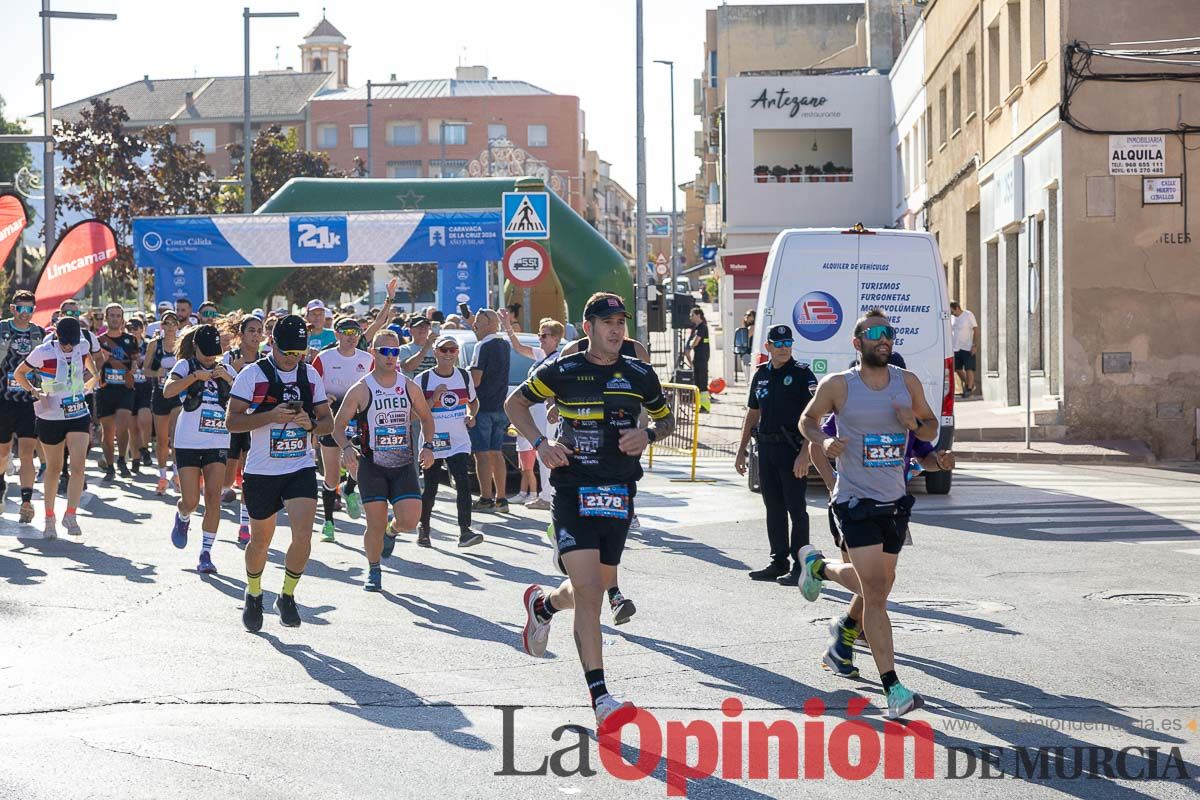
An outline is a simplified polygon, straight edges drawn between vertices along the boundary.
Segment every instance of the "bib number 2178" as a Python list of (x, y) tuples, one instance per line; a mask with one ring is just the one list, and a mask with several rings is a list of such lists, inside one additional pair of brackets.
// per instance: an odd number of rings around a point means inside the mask
[(627, 519), (629, 515), (629, 495), (628, 488), (624, 486), (592, 486), (594, 487), (579, 487), (579, 516), (586, 517), (617, 519)]

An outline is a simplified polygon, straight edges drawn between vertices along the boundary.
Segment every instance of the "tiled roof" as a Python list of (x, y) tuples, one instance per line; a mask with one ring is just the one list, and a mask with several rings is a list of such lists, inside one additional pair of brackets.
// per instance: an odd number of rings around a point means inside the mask
[[(372, 86), (372, 99), (419, 99), (451, 97), (544, 95), (553, 93), (524, 81), (510, 80), (466, 80), (444, 79), (409, 80), (405, 86)], [(353, 88), (324, 90), (315, 99), (324, 100), (366, 100), (366, 85)]]
[(323, 17), (304, 38), (306, 39), (319, 36), (338, 37), (343, 39), (346, 37), (342, 33), (325, 18)]
[[(237, 76), (161, 80), (145, 79), (54, 108), (55, 119), (77, 122), (81, 110), (87, 108), (92, 98), (108, 98), (113, 104), (124, 107), (133, 125), (155, 124), (173, 121), (232, 118), (240, 118), (242, 114), (243, 77)], [(253, 117), (283, 117), (301, 115), (309, 101), (325, 84), (331, 73), (285, 73), (251, 76), (251, 113)], [(192, 105), (188, 107), (186, 95), (190, 91), (193, 95)]]

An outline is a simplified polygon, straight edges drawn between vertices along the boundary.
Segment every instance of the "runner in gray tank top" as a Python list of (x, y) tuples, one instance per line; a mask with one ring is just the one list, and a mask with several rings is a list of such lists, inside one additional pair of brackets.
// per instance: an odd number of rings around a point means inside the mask
[[(887, 611), (888, 596), (895, 579), (896, 564), (905, 539), (912, 502), (905, 489), (904, 468), (908, 433), (924, 441), (933, 441), (938, 433), (938, 423), (926, 400), (921, 383), (913, 373), (888, 364), (896, 331), (881, 309), (872, 309), (856, 322), (853, 342), (860, 355), (860, 366), (823, 379), (801, 420), (801, 431), (810, 442), (821, 443), (826, 456), (836, 459), (837, 475), (832, 509), (851, 563), (827, 563), (822, 553), (809, 546), (801, 550), (804, 570), (800, 587), (806, 601), (818, 598), (823, 580), (832, 580), (863, 598), (863, 620), (854, 620), (847, 615), (830, 627), (833, 638), (823, 660), (837, 675), (856, 676), (850, 647), (860, 630), (865, 630), (887, 696), (888, 716), (894, 720), (923, 705), (923, 699), (900, 683), (895, 672), (892, 633)], [(821, 429), (823, 417), (836, 412), (837, 436), (827, 436)]]

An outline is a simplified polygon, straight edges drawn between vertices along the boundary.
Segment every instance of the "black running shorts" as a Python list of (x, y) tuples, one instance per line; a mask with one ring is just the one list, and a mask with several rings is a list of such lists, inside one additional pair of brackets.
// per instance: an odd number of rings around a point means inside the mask
[(37, 434), (36, 425), (36, 419), (32, 402), (8, 401), (0, 401), (0, 443), (7, 444), (11, 442), (14, 436), (18, 438), (36, 438)]
[(69, 420), (50, 420), (38, 419), (36, 427), (38, 440), (44, 445), (52, 446), (62, 444), (65, 440), (68, 433), (79, 433), (90, 434), (91, 419), (87, 416)]
[[(630, 524), (636, 487), (633, 483), (603, 487), (556, 487), (553, 499), (552, 520), (560, 555), (576, 550), (598, 550), (601, 564), (619, 566)], [(581, 496), (583, 509), (581, 514)]]
[(316, 500), (318, 496), (316, 473), (315, 467), (308, 467), (297, 471), (276, 475), (243, 474), (243, 497), (249, 515), (252, 519), (261, 520), (269, 519), (283, 509), (286, 501), (300, 498)]
[(143, 382), (135, 384), (134, 395), (134, 404), (133, 411), (135, 414), (143, 409), (152, 410), (153, 386), (148, 380)]
[(164, 397), (160, 389), (157, 386), (153, 388), (151, 409), (154, 416), (166, 416), (170, 414), (172, 410), (181, 406), (182, 402), (179, 395), (169, 399)]
[(393, 504), (406, 499), (420, 499), (421, 492), (415, 463), (411, 463), (403, 467), (380, 467), (367, 458), (360, 458), (357, 480), (361, 503), (385, 502)]
[(832, 521), (836, 523), (835, 541), (842, 547), (849, 549), (868, 546), (881, 545), (883, 552), (894, 555), (900, 553), (905, 543), (909, 520), (907, 515), (850, 519), (849, 503), (836, 503), (831, 506)]
[(132, 412), (134, 408), (134, 402), (135, 390), (127, 388), (122, 385), (110, 384), (99, 389), (96, 393), (96, 403), (98, 418), (103, 419), (114, 415), (121, 410)]
[(250, 448), (251, 435), (249, 431), (240, 433), (234, 433), (230, 435), (230, 445), (227, 456), (231, 460), (236, 460), (240, 459), (246, 455)]
[(196, 449), (186, 448), (175, 448), (175, 462), (177, 467), (182, 468), (194, 467), (202, 469), (210, 464), (225, 464), (227, 459), (227, 450), (211, 448)]

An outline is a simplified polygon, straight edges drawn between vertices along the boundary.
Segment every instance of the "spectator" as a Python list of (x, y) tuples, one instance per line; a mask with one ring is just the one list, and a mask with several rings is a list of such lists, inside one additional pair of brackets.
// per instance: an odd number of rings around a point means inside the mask
[(465, 330), (465, 327), (461, 316), (457, 314), (451, 314), (446, 317), (442, 327), (443, 330)]
[(708, 389), (708, 365), (710, 353), (709, 332), (703, 310), (698, 306), (691, 309), (690, 318), (693, 329), (693, 334), (689, 341), (685, 355), (693, 367), (694, 384), (699, 391), (700, 413), (708, 413), (711, 407), (711, 402)]
[(520, 323), (520, 315), (522, 307), (521, 303), (512, 303), (505, 307), (513, 332), (522, 332), (523, 329)]
[(977, 344), (976, 340), (977, 322), (973, 313), (965, 309), (956, 301), (952, 301), (950, 305), (951, 313), (952, 344), (954, 351), (954, 365), (961, 387), (961, 397), (965, 399), (975, 392), (975, 379)]
[(432, 326), (427, 318), (419, 316), (408, 320), (408, 329), (412, 338), (411, 342), (401, 347), (398, 363), (406, 376), (413, 379), (418, 373), (431, 369), (437, 365), (437, 360), (433, 352), (434, 338), (432, 334)]
[(479, 405), (475, 426), (469, 429), (480, 487), (480, 499), (472, 506), (477, 510), (508, 511), (506, 484), (506, 467), (502, 452), (502, 445), (509, 423), (503, 407), (508, 391), (508, 380), (511, 354), (510, 347), (498, 334), (500, 323), (498, 313), (490, 309), (480, 309), (473, 317), (473, 325), (478, 341), (474, 351), (470, 372), (476, 389)]

